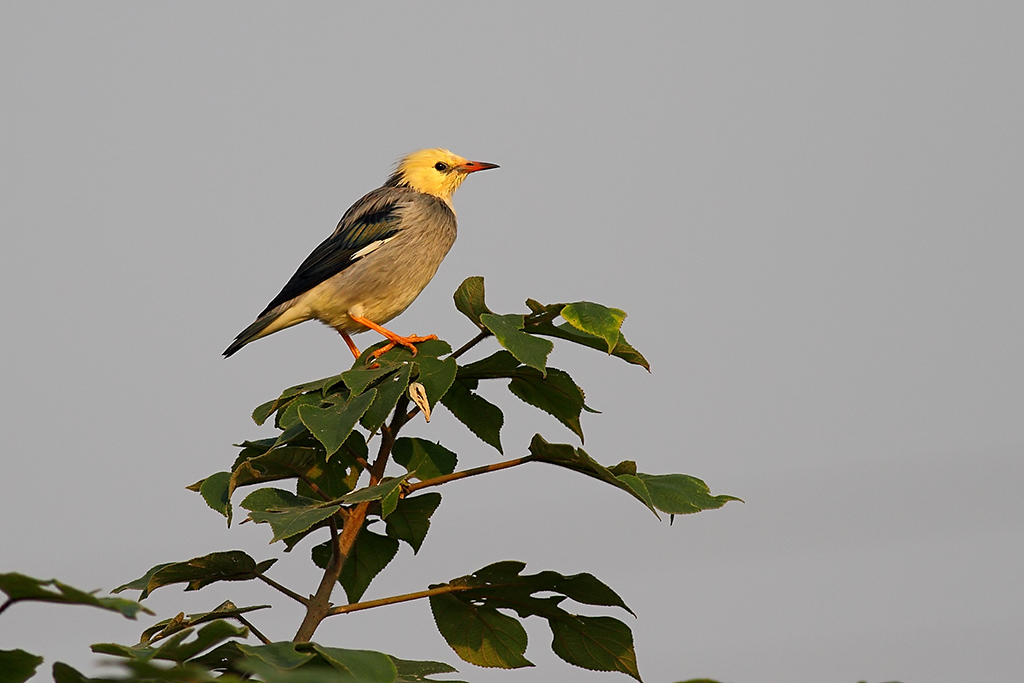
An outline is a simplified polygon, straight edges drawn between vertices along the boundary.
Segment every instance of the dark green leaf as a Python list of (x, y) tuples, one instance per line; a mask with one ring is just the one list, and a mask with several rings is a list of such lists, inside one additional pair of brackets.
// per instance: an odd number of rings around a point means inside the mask
[(510, 378), (520, 366), (520, 362), (507, 350), (502, 349), (485, 358), (458, 368), (457, 377), (461, 379), (475, 379)]
[(430, 523), (430, 518), (441, 502), (441, 495), (435, 492), (431, 492), (398, 500), (397, 508), (386, 518), (386, 528), (388, 536), (397, 540), (406, 541), (413, 548), (414, 553), (418, 551), (429, 529)]
[(341, 497), (338, 501), (345, 504), (349, 504), (377, 500), (381, 500), (399, 490), (401, 486), (406, 480), (408, 475), (398, 478), (389, 478), (376, 485), (365, 487), (354, 491)]
[(394, 444), (392, 452), (395, 462), (407, 469), (410, 477), (423, 481), (434, 478), (454, 472), (457, 462), (457, 455), (439, 444), (418, 438), (400, 437)]
[(360, 683), (394, 683), (397, 675), (396, 665), (388, 655), (379, 652), (325, 647), (314, 643), (311, 648), (316, 652), (336, 670), (348, 675), (342, 680), (349, 680)]
[(199, 492), (209, 507), (225, 517), (229, 526), (232, 518), (232, 510), (230, 501), (229, 482), (231, 478), (231, 472), (217, 472), (205, 479), (199, 487)]
[(124, 590), (141, 590), (140, 599), (144, 599), (157, 588), (178, 583), (187, 583), (186, 590), (197, 590), (212, 583), (220, 581), (241, 581), (253, 579), (277, 560), (270, 560), (257, 564), (253, 558), (241, 551), (226, 551), (213, 553), (184, 562), (170, 563), (158, 565), (138, 579), (115, 588), (112, 592), (118, 593)]
[(650, 493), (653, 503), (658, 509), (670, 514), (688, 514), (710, 509), (720, 508), (730, 501), (742, 501), (738, 498), (726, 495), (712, 496), (706, 483), (697, 478), (681, 474), (653, 475), (641, 473), (636, 475), (645, 485)]
[(500, 431), (503, 424), (503, 414), (499, 408), (470, 390), (476, 386), (476, 380), (461, 380), (457, 379), (441, 400), (442, 404), (461, 422), (486, 443), (503, 452), (500, 440)]
[(451, 358), (443, 360), (426, 356), (417, 356), (418, 376), (417, 380), (424, 386), (431, 409), (435, 407), (440, 398), (448, 391), (456, 376), (458, 365), (455, 359)]
[[(604, 338), (586, 333), (579, 330), (567, 323), (556, 326), (549, 322), (544, 322), (529, 326), (531, 333), (555, 337), (593, 348), (598, 350), (607, 351), (607, 342)], [(629, 344), (620, 332), (617, 342), (613, 348), (611, 354), (624, 360), (629, 363), (638, 365), (650, 371), (650, 367), (643, 355)]]
[(182, 663), (231, 638), (245, 638), (248, 634), (248, 629), (244, 627), (237, 627), (224, 620), (216, 620), (206, 624), (197, 631), (193, 640), (187, 640), (195, 629), (187, 629), (173, 635), (157, 648), (143, 643), (132, 647), (111, 643), (100, 643), (90, 646), (93, 652), (141, 661), (162, 660)]
[[(345, 591), (350, 603), (358, 602), (374, 578), (387, 566), (397, 553), (399, 545), (397, 540), (371, 532), (365, 526), (359, 534), (348, 558), (343, 566), (339, 581)], [(312, 549), (312, 559), (320, 568), (326, 568), (330, 560), (332, 551), (330, 541), (316, 546)]]
[(55, 683), (108, 683), (109, 679), (99, 679), (87, 677), (69, 665), (62, 662), (54, 662), (52, 669), (52, 676)]
[(617, 344), (620, 336), (620, 327), (626, 316), (624, 311), (590, 302), (576, 302), (564, 306), (561, 310), (561, 317), (580, 331), (600, 338), (605, 341), (607, 351), (611, 353)]
[(40, 580), (23, 574), (11, 572), (12, 573), (0, 573), (0, 591), (7, 595), (8, 602), (13, 603), (21, 601), (34, 601), (91, 606), (117, 612), (133, 620), (140, 611), (151, 614), (152, 612), (135, 601), (109, 597), (99, 598), (92, 593), (83, 591), (56, 580)]
[(246, 658), (263, 663), (278, 670), (293, 670), (309, 662), (315, 658), (315, 654), (308, 651), (299, 652), (296, 648), (296, 642), (278, 642), (264, 645), (252, 646), (237, 642), (237, 647)]
[(303, 406), (329, 407), (324, 405), (324, 399), (320, 393), (316, 392), (317, 393), (303, 394), (292, 399), (283, 409), (279, 410), (276, 425), (280, 429), (285, 430), (299, 422), (298, 409)]
[(482, 667), (519, 668), (533, 665), (523, 655), (527, 645), (527, 633), (518, 620), (487, 606), (476, 606), (459, 599), (452, 594), (442, 594), (429, 597), (431, 608), (438, 630), (459, 657), (465, 661)]
[(38, 666), (43, 662), (44, 658), (19, 649), (12, 650), (0, 650), (0, 683), (23, 683), (31, 678), (35, 673)]
[(325, 466), (323, 452), (317, 448), (290, 446), (282, 446), (271, 450), (264, 454), (243, 462), (230, 474), (227, 495), (231, 495), (239, 487), (290, 478), (301, 478), (313, 473), (319, 473)]
[(524, 320), (523, 316), (514, 314), (500, 315), (486, 313), (481, 316), (481, 321), (495, 336), (499, 343), (517, 359), (524, 364), (545, 373), (547, 358), (553, 348), (552, 342), (523, 332)]
[(354, 397), (345, 403), (324, 409), (307, 405), (299, 408), (299, 417), (312, 434), (325, 446), (328, 459), (339, 449), (348, 437), (356, 423), (369, 408), (375, 397), (377, 391), (372, 390)]
[(271, 605), (261, 605), (239, 608), (230, 601), (225, 601), (213, 610), (208, 612), (186, 615), (180, 613), (172, 618), (163, 620), (144, 630), (141, 637), (141, 643), (148, 644), (168, 637), (180, 631), (219, 619), (229, 619), (247, 613), (264, 609), (269, 609)]
[(269, 523), (274, 533), (271, 543), (299, 534), (330, 517), (341, 507), (337, 504), (327, 505), (320, 501), (296, 495), (284, 490), (271, 488), (264, 488), (253, 492), (242, 501), (241, 506), (250, 511), (249, 518), (257, 523)]
[(402, 365), (398, 371), (385, 377), (375, 385), (376, 389), (376, 395), (372, 403), (361, 419), (361, 424), (372, 433), (376, 431), (385, 421), (408, 386), (413, 364), (407, 363)]
[(549, 413), (561, 422), (583, 440), (584, 436), (580, 422), (580, 416), (584, 403), (584, 395), (582, 391), (567, 373), (555, 368), (549, 368), (546, 377), (541, 373), (531, 368), (524, 368), (518, 371), (508, 386), (510, 392), (525, 402)]
[(562, 618), (548, 620), (553, 635), (552, 650), (564, 661), (593, 671), (620, 671), (640, 681), (632, 635), (628, 626), (615, 618), (604, 616), (596, 617), (565, 614)]
[(491, 313), (485, 302), (484, 278), (479, 276), (475, 276), (465, 279), (453, 295), (456, 308), (465, 315), (479, 328), (484, 329), (481, 319), (482, 314)]
[(465, 683), (447, 679), (443, 680), (426, 678), (433, 674), (458, 673), (455, 668), (445, 663), (430, 661), (420, 661), (404, 660), (391, 656), (397, 671), (396, 683)]
[(632, 495), (642, 502), (657, 516), (657, 512), (649, 499), (645, 499), (642, 494), (613, 474), (609, 470), (592, 459), (584, 450), (565, 444), (552, 444), (546, 441), (541, 435), (536, 434), (530, 444), (530, 451), (534, 459), (570, 469), (595, 478), (610, 484)]
[(308, 498), (324, 497), (328, 499), (338, 498), (353, 490), (362, 471), (362, 467), (354, 458), (359, 457), (365, 462), (367, 454), (367, 447), (363, 435), (354, 429), (343, 446), (334, 457), (325, 461), (322, 454), (318, 457), (317, 466), (307, 470), (297, 485), (297, 493)]

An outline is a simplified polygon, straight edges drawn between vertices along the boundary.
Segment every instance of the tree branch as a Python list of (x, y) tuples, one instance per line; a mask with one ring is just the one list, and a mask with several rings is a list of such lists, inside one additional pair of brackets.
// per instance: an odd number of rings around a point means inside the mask
[(262, 574), (256, 574), (257, 578), (263, 582), (304, 605), (308, 606), (309, 600), (266, 576)]
[(263, 634), (249, 621), (241, 615), (234, 615), (234, 619), (238, 620), (242, 624), (248, 628), (262, 643), (268, 645), (273, 642)]
[(469, 469), (454, 473), (437, 477), (412, 484), (405, 487), (405, 493), (408, 495), (420, 489), (433, 486), (437, 486), (448, 482), (468, 477), (504, 469), (520, 465), (535, 460), (534, 456), (530, 455), (506, 461)]
[(452, 358), (457, 358), (464, 354), (467, 351), (488, 337), (493, 334), (487, 330), (483, 330), (475, 337), (469, 341), (457, 350), (452, 353), (447, 357)]
[(477, 588), (473, 586), (456, 586), (448, 584), (437, 588), (363, 602), (340, 606), (332, 608), (328, 614), (330, 616), (358, 611), (390, 604), (394, 604), (448, 593), (464, 591)]

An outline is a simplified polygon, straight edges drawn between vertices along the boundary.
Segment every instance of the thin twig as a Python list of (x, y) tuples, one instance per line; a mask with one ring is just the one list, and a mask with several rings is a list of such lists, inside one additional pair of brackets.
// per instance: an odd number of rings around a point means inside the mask
[(523, 457), (470, 469), (441, 476), (419, 482), (409, 485), (405, 488), (406, 496), (420, 489), (433, 486), (437, 486), (448, 482), (468, 477), (504, 469), (520, 465), (535, 460), (534, 455), (523, 456)]
[(304, 598), (304, 597), (262, 574), (256, 574), (257, 578), (279, 591), (304, 605), (308, 606), (309, 602), (308, 598)]
[(437, 588), (363, 602), (335, 607), (328, 612), (328, 616), (349, 613), (381, 606), (409, 601), (442, 594), (470, 590), (476, 586), (456, 586), (448, 584)]
[(448, 358), (458, 358), (474, 346), (493, 334), (487, 330), (482, 330), (480, 333), (461, 347), (449, 355)]
[(249, 621), (241, 615), (234, 615), (234, 618), (245, 626), (262, 642), (267, 645), (271, 644), (273, 642), (263, 634)]

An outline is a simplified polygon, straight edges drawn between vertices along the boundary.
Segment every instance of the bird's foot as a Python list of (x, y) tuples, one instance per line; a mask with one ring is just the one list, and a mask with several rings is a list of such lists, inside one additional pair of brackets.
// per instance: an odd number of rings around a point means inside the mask
[(398, 346), (402, 346), (409, 349), (414, 357), (418, 353), (414, 344), (426, 341), (439, 339), (436, 335), (430, 335), (424, 336), (412, 335), (405, 337), (391, 334), (387, 336), (389, 343), (379, 349), (375, 350), (371, 355), (371, 359), (375, 360), (385, 353)]

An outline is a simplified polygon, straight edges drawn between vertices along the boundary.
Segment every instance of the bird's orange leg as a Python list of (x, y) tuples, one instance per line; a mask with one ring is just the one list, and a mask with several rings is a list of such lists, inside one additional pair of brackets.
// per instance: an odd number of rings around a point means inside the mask
[(436, 335), (421, 336), (413, 335), (403, 337), (365, 318), (349, 313), (349, 317), (354, 321), (376, 331), (387, 339), (389, 343), (380, 349), (373, 352), (372, 357), (375, 359), (393, 348), (397, 345), (403, 346), (409, 349), (414, 356), (418, 352), (413, 344), (425, 341), (438, 339)]
[(353, 354), (357, 361), (361, 355), (359, 350), (352, 340), (350, 336), (345, 332), (339, 330), (339, 332), (348, 346), (350, 350)]

